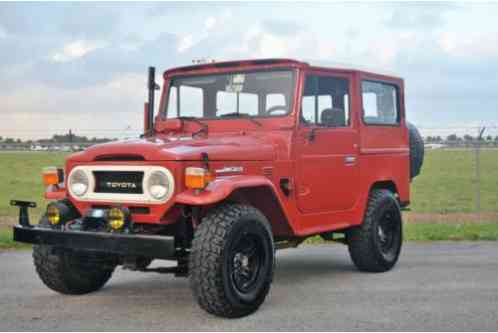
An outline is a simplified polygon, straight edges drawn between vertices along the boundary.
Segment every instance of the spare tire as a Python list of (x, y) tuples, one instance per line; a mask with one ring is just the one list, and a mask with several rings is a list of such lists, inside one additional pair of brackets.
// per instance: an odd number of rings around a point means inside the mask
[(420, 174), (420, 173), (424, 158), (424, 144), (423, 139), (418, 130), (413, 124), (407, 122), (407, 126), (409, 134), (410, 158), (410, 178), (412, 179)]

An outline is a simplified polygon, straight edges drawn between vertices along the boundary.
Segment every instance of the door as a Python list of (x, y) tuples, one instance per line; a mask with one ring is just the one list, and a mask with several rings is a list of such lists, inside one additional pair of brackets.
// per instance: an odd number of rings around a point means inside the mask
[(302, 97), (300, 121), (296, 143), (297, 163), (297, 187), (298, 207), (301, 212), (306, 213), (338, 212), (352, 209), (358, 197), (359, 178), (358, 165), (358, 145), (359, 141), (357, 128), (351, 120), (351, 88), (352, 77), (310, 72), (306, 74)]

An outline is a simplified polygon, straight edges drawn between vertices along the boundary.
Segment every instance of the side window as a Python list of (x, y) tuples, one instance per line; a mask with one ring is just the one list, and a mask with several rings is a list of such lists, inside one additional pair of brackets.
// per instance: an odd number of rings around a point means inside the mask
[(173, 112), (174, 115), (170, 116), (173, 117), (177, 117), (178, 115), (178, 105), (177, 92), (178, 88), (173, 86), (172, 86), (169, 91), (168, 104), (168, 110), (172, 110), (169, 112)]
[(396, 86), (386, 83), (370, 81), (362, 81), (362, 92), (363, 114), (363, 119), (365, 124), (382, 125), (394, 125), (399, 124), (399, 113), (398, 106), (399, 108), (398, 92)]
[(315, 97), (313, 96), (303, 96), (302, 102), (301, 115), (301, 121), (305, 124), (312, 124), (316, 123), (315, 110)]
[(349, 126), (349, 82), (347, 79), (329, 76), (306, 75), (305, 84), (303, 95), (301, 113), (301, 122), (306, 126), (311, 126), (315, 125), (331, 127), (344, 127)]
[(185, 86), (180, 86), (180, 105), (181, 115), (183, 116), (204, 117), (203, 110), (203, 89), (195, 87)]

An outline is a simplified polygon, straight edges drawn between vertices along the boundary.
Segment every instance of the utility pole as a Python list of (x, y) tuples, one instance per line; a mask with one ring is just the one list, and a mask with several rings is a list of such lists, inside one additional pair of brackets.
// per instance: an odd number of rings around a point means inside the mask
[(475, 179), (476, 185), (476, 210), (478, 217), (478, 222), (480, 222), (481, 218), (480, 212), (481, 210), (480, 184), (481, 180), (480, 169), (480, 148), (482, 137), (486, 128), (484, 127), (478, 127), (478, 134), (476, 140), (477, 140), (475, 148), (475, 164), (476, 168), (475, 173), (476, 181)]
[(68, 140), (69, 140), (70, 148), (71, 152), (73, 148), (73, 143), (72, 145), (73, 139), (73, 134), (71, 129), (69, 129)]

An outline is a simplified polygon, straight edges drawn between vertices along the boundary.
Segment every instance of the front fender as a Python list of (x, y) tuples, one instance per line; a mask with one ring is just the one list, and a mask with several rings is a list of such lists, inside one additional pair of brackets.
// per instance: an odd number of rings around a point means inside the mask
[(232, 176), (215, 179), (205, 189), (200, 192), (196, 190), (190, 189), (180, 193), (176, 197), (176, 202), (180, 204), (193, 205), (205, 205), (214, 204), (227, 198), (231, 193), (240, 188), (246, 188), (264, 186), (270, 187), (274, 193), (277, 193), (274, 184), (267, 178), (263, 176), (249, 176), (246, 175), (242, 176)]

